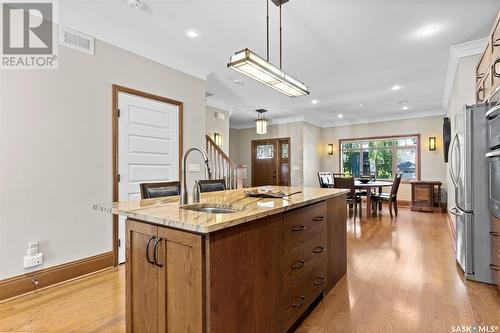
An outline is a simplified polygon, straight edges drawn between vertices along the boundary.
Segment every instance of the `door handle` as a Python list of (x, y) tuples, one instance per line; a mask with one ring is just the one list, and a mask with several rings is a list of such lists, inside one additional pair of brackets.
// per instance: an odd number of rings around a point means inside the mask
[(149, 247), (152, 240), (155, 239), (155, 236), (152, 236), (147, 240), (145, 249), (146, 253), (146, 258), (148, 262), (148, 263), (153, 264), (155, 263), (150, 259), (149, 254)]
[(497, 151), (495, 151), (490, 152), (484, 155), (488, 158), (490, 158), (499, 157), (500, 155), (500, 150), (495, 150)]
[(454, 207), (450, 209), (450, 213), (456, 216), (461, 217), (465, 215), (465, 213), (464, 213), (455, 207)]
[(158, 245), (162, 240), (162, 238), (158, 238), (154, 243), (153, 248), (153, 256), (154, 264), (159, 267), (163, 267), (163, 265), (158, 263), (157, 254)]

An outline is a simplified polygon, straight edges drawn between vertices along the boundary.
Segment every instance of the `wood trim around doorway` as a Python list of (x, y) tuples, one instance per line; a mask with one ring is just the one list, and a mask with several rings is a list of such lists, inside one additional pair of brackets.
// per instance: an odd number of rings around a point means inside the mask
[[(130, 94), (149, 99), (155, 100), (169, 104), (175, 105), (179, 107), (179, 127), (178, 131), (179, 135), (179, 181), (181, 178), (182, 170), (181, 172), (183, 149), (183, 102), (137, 90), (115, 84), (113, 84), (112, 87), (112, 168), (113, 190), (112, 198), (113, 202), (118, 201), (118, 194), (119, 190), (118, 183), (118, 161), (119, 155), (118, 139), (119, 135), (118, 130), (118, 95), (120, 92)], [(113, 265), (118, 266), (118, 216), (113, 214), (113, 232), (112, 248), (113, 258)]]

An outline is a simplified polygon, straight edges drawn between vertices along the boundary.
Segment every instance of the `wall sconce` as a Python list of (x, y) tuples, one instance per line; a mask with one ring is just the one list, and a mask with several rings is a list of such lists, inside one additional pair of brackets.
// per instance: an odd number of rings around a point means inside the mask
[(334, 153), (334, 148), (333, 144), (328, 144), (328, 148), (327, 152), (328, 150), (328, 155), (333, 155)]
[(429, 137), (429, 151), (435, 151), (436, 149), (436, 137)]
[(214, 141), (215, 142), (217, 146), (221, 147), (223, 143), (222, 136), (222, 135), (218, 133), (214, 133), (213, 135)]

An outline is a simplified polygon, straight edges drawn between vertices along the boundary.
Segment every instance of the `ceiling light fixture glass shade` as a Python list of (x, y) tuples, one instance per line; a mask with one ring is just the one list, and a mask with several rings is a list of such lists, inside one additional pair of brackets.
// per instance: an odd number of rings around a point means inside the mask
[(291, 97), (296, 97), (310, 94), (309, 93), (308, 88), (301, 82), (287, 74), (277, 67), (268, 62), (247, 48), (232, 56), (227, 66), (258, 81), (283, 93)]
[(256, 124), (256, 133), (260, 135), (268, 133), (267, 132), (267, 119), (265, 119), (264, 113), (268, 111), (264, 109), (260, 109), (256, 110), (259, 113), (258, 116), (259, 117), (255, 120)]

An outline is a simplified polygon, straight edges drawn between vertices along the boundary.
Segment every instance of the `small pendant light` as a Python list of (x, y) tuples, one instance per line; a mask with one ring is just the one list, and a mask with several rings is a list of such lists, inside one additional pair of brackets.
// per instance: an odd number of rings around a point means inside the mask
[(255, 111), (258, 112), (258, 116), (256, 120), (255, 119), (256, 125), (256, 133), (260, 135), (268, 133), (267, 132), (267, 119), (265, 119), (265, 117), (264, 113), (268, 111), (264, 109), (259, 109)]

